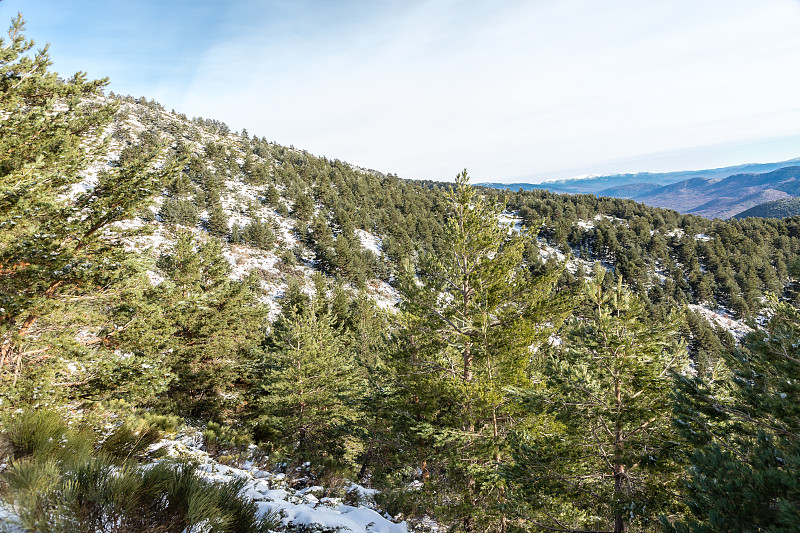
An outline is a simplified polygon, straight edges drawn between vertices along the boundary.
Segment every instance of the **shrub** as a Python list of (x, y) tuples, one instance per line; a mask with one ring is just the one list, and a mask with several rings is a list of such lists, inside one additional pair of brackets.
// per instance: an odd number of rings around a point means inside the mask
[(203, 434), (205, 441), (207, 450), (211, 452), (219, 452), (220, 450), (245, 446), (252, 442), (251, 436), (246, 432), (237, 430), (228, 426), (224, 426), (214, 422), (209, 422)]
[(239, 496), (245, 482), (241, 477), (225, 483), (215, 483), (204, 479), (197, 474), (195, 466), (189, 463), (164, 461), (149, 468), (129, 464), (119, 467), (107, 456), (101, 453), (65, 470), (52, 461), (25, 460), (13, 462), (6, 477), (10, 499), (25, 528), (43, 533), (63, 533), (79, 531), (153, 532), (176, 533), (187, 531), (229, 532), (233, 533), (266, 532), (278, 526), (278, 517), (272, 513), (259, 518), (257, 503)]

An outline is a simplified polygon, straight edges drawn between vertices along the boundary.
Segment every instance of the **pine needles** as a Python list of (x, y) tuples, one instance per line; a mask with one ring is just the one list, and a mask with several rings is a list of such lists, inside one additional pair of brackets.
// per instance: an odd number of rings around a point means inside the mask
[(225, 483), (215, 483), (200, 476), (194, 463), (178, 460), (164, 460), (145, 466), (136, 462), (150, 445), (161, 437), (161, 432), (146, 422), (125, 422), (101, 442), (93, 442), (86, 431), (72, 429), (54, 412), (40, 410), (23, 412), (7, 421), (4, 436), (13, 451), (13, 458), (3, 476), (3, 497), (10, 501), (24, 528), (42, 533), (97, 532), (132, 533), (140, 532), (169, 533), (195, 531), (228, 533), (265, 532), (278, 526), (277, 516), (268, 513), (260, 517), (257, 503), (240, 495), (246, 481), (238, 478)]

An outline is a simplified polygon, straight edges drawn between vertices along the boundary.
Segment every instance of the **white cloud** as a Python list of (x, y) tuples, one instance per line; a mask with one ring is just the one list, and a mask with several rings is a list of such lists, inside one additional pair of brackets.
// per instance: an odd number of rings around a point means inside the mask
[[(221, 8), (212, 28), (197, 28), (202, 52), (173, 79), (168, 72), (169, 58), (144, 58), (164, 66), (136, 89), (190, 115), (214, 117), (272, 140), (408, 177), (450, 179), (465, 165), (477, 181), (578, 169), (660, 170), (647, 165), (665, 164), (664, 153), (692, 152), (694, 163), (712, 166), (746, 162), (741, 158), (776, 157), (763, 140), (800, 135), (800, 71), (800, 4), (793, 0), (608, 0), (472, 1), (438, 0), (322, 2), (236, 0)], [(786, 158), (800, 155), (787, 143), (779, 143)], [(713, 149), (708, 147), (746, 145), (749, 150)], [(666, 158), (681, 168), (679, 155)]]

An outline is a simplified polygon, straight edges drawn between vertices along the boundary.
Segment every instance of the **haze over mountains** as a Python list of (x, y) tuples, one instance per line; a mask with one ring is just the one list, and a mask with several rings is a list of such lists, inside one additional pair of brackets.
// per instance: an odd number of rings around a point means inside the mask
[[(763, 164), (752, 164), (704, 170), (663, 173), (645, 173), (604, 175), (575, 179), (550, 181), (536, 184), (524, 183), (505, 184), (493, 183), (483, 183), (479, 185), (497, 188), (532, 190), (543, 189), (554, 192), (576, 194), (588, 194), (632, 199), (654, 207), (662, 207), (711, 218), (729, 218), (764, 203), (800, 196), (800, 158), (787, 161)], [(784, 216), (790, 216), (795, 211), (783, 209)]]

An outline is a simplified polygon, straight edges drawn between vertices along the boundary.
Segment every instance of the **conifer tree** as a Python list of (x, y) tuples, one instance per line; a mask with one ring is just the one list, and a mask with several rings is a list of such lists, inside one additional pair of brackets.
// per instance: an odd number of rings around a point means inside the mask
[(408, 271), (401, 285), (405, 323), (401, 333), (408, 348), (403, 354), (401, 375), (405, 375), (410, 403), (407, 408), (411, 418), (406, 421), (424, 479), (436, 483), (443, 512), (464, 531), (478, 531), (505, 527), (502, 513), (481, 515), (480, 508), (490, 507), (484, 498), (490, 494), (502, 499), (502, 484), (495, 468), (506, 452), (505, 438), (520, 410), (505, 398), (504, 388), (526, 384), (531, 365), (531, 347), (541, 343), (565, 316), (566, 302), (552, 291), (561, 270), (556, 269), (535, 277), (522, 259), (528, 235), (518, 235), (499, 222), (500, 207), (471, 187), (465, 170), (458, 177), (448, 196), (448, 215), (442, 249), (435, 255), (429, 254), (422, 257), (417, 275)]
[(116, 108), (104, 99), (101, 92), (107, 80), (88, 81), (81, 72), (64, 82), (51, 70), (46, 47), (30, 56), (34, 43), (23, 36), (23, 18), (19, 15), (12, 23), (7, 40), (0, 39), (0, 203), (0, 375), (13, 366), (15, 377), (33, 354), (38, 359), (52, 357), (50, 351), (58, 344), (51, 335), (35, 335), (38, 322), (64, 306), (67, 298), (79, 298), (101, 287), (107, 289), (131, 272), (125, 267), (128, 256), (121, 243), (127, 232), (112, 228), (115, 222), (131, 218), (156, 191), (172, 169), (168, 166), (153, 172), (156, 153), (145, 153), (98, 174), (96, 181), (88, 180), (81, 174), (91, 162), (101, 162), (104, 148), (103, 128), (113, 117)]
[(739, 532), (787, 532), (800, 530), (800, 348), (800, 309), (788, 303), (772, 300), (769, 322), (745, 338), (744, 346), (726, 355), (730, 376), (704, 377), (681, 377), (675, 423), (697, 450), (691, 455), (686, 502), (691, 512), (687, 519), (670, 524), (665, 520), (667, 531), (684, 533)]
[(347, 438), (352, 434), (360, 416), (357, 401), (363, 393), (364, 378), (343, 338), (334, 326), (324, 293), (307, 298), (295, 284), (284, 299), (282, 314), (268, 340), (268, 348), (256, 376), (255, 419), (259, 436), (287, 448), (290, 453), (296, 453), (302, 458), (318, 457), (323, 453), (340, 457), (345, 454)]
[(543, 371), (543, 383), (520, 393), (529, 410), (543, 416), (540, 431), (517, 435), (513, 448), (514, 461), (505, 471), (522, 500), (529, 503), (535, 527), (571, 532), (588, 531), (621, 533), (629, 530), (650, 531), (657, 527), (659, 514), (675, 510), (682, 467), (679, 461), (677, 432), (671, 425), (671, 373), (685, 367), (685, 349), (675, 342), (675, 317), (665, 323), (646, 325), (642, 302), (620, 284), (610, 291), (604, 290), (601, 279), (595, 279), (590, 292), (591, 314), (574, 320), (561, 344), (553, 347)]
[(183, 230), (176, 233), (174, 245), (155, 262), (167, 280), (147, 291), (145, 297), (130, 304), (131, 323), (120, 338), (125, 348), (135, 355), (155, 361), (162, 369), (164, 383), (160, 387), (160, 402), (175, 411), (190, 416), (211, 416), (221, 420), (229, 417), (238, 406), (240, 395), (249, 366), (264, 335), (263, 312), (255, 296), (256, 279), (252, 276), (238, 282), (229, 278), (230, 265), (223, 255), (221, 243), (212, 237), (199, 244), (191, 232)]

